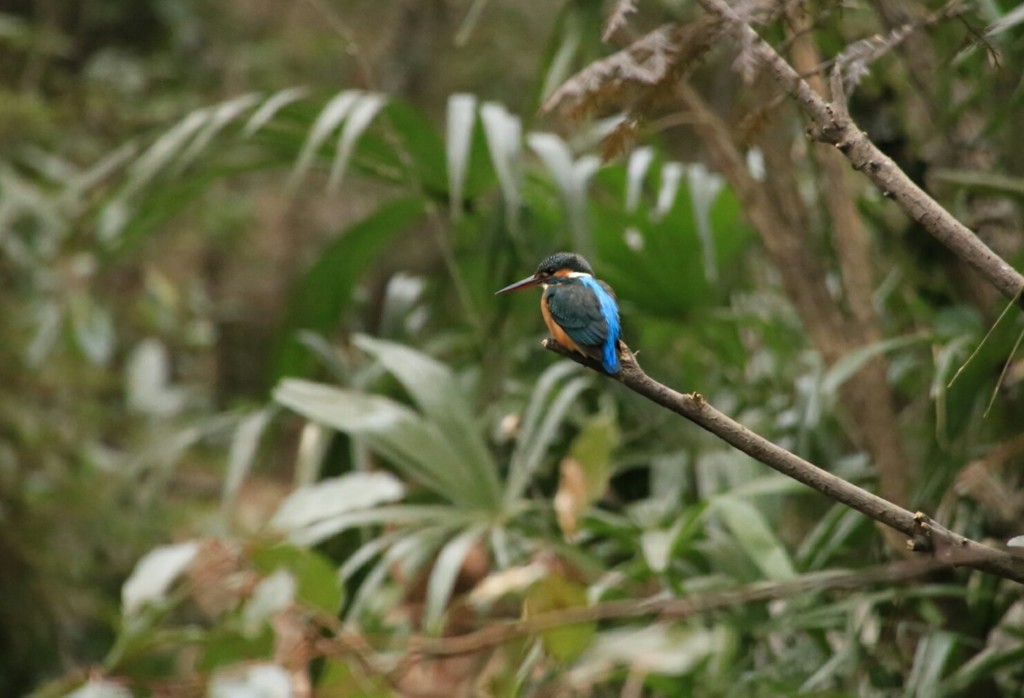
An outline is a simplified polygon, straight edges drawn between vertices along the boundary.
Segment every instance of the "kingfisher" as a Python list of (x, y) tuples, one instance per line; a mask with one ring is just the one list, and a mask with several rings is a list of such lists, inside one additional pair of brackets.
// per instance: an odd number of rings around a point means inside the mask
[(543, 260), (534, 274), (495, 292), (499, 295), (539, 285), (543, 288), (540, 305), (544, 321), (555, 340), (561, 345), (600, 362), (606, 373), (616, 374), (621, 370), (617, 350), (620, 328), (619, 312), (614, 293), (609, 285), (595, 278), (590, 264), (580, 255), (569, 252), (559, 252)]

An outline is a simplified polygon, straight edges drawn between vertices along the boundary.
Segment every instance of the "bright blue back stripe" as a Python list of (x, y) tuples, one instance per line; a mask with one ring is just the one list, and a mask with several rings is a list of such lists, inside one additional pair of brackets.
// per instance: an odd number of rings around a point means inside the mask
[(605, 370), (610, 373), (617, 373), (620, 369), (616, 348), (617, 340), (620, 333), (620, 325), (618, 309), (615, 299), (593, 278), (588, 276), (580, 276), (580, 281), (588, 288), (594, 292), (599, 300), (601, 312), (608, 328), (608, 337), (602, 349), (603, 358), (602, 363)]

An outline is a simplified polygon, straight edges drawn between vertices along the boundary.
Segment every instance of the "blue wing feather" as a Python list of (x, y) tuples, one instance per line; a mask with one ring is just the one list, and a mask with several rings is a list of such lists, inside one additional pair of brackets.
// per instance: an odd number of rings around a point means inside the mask
[(620, 369), (616, 348), (620, 330), (619, 314), (616, 302), (610, 288), (605, 284), (590, 277), (579, 277), (572, 283), (552, 284), (545, 292), (549, 311), (552, 317), (571, 339), (595, 358), (601, 360), (605, 371), (616, 374)]

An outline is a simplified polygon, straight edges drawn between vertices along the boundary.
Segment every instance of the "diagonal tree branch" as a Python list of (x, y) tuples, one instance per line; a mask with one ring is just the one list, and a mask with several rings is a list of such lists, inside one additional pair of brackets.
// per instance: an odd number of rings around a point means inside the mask
[[(1024, 557), (966, 538), (947, 529), (920, 512), (914, 513), (857, 486), (817, 466), (755, 433), (713, 407), (698, 393), (682, 394), (656, 381), (643, 371), (628, 348), (620, 342), (621, 371), (612, 377), (634, 392), (688, 419), (739, 450), (781, 473), (908, 536), (908, 547), (913, 551), (932, 552), (941, 561), (973, 568), (1024, 584)], [(599, 363), (561, 346), (552, 338), (543, 341), (544, 348), (603, 373)]]
[(753, 56), (765, 66), (776, 81), (796, 102), (813, 124), (808, 133), (819, 141), (833, 145), (849, 160), (853, 168), (862, 172), (886, 195), (899, 204), (910, 217), (977, 271), (1006, 297), (1024, 307), (1024, 277), (993, 251), (972, 232), (916, 184), (887, 156), (880, 150), (849, 116), (842, 87), (842, 80), (838, 69), (834, 69), (832, 82), (832, 102), (828, 102), (817, 93), (781, 55), (723, 0), (697, 0), (710, 15), (724, 22), (725, 30), (751, 51)]

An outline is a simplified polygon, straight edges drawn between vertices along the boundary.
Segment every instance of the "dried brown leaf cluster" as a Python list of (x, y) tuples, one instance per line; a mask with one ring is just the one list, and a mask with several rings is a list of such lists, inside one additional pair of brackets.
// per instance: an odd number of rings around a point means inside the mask
[(586, 115), (612, 109), (629, 113), (643, 112), (672, 94), (676, 80), (701, 59), (713, 45), (722, 32), (722, 23), (715, 17), (705, 16), (685, 25), (665, 25), (651, 32), (622, 50), (590, 65), (570, 78), (547, 99), (542, 107), (544, 111), (558, 111), (571, 118), (581, 118)]

